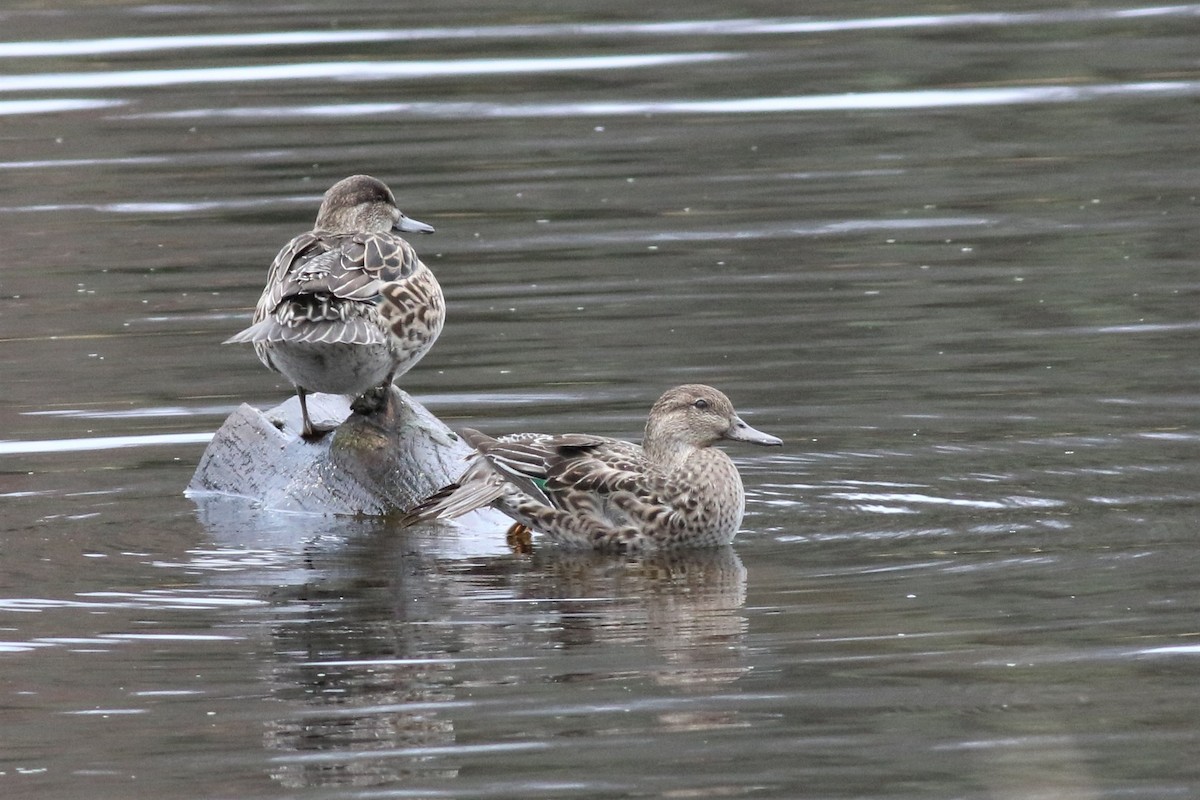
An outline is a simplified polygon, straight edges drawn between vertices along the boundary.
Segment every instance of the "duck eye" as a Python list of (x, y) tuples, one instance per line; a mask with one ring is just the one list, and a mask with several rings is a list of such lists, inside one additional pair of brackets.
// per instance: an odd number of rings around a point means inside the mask
[(696, 409), (701, 410), (706, 410), (709, 408), (709, 404), (707, 400), (701, 398), (694, 401), (693, 405)]

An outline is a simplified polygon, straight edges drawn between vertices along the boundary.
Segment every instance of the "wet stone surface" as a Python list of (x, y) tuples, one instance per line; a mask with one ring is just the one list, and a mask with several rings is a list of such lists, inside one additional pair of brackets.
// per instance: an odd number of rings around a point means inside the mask
[(339, 396), (314, 394), (307, 400), (314, 422), (338, 421), (336, 429), (313, 442), (302, 438), (299, 404), (295, 397), (264, 413), (244, 404), (225, 421), (207, 447), (187, 488), (194, 499), (211, 492), (245, 498), (266, 509), (337, 515), (393, 515), (405, 511), (436, 490), (458, 478), (472, 449), (417, 401), (393, 387), (389, 401), (368, 415), (352, 412), (347, 399)]

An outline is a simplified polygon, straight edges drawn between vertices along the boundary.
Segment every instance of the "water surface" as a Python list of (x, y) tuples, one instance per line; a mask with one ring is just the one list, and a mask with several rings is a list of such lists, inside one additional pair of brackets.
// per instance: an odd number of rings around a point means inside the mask
[[(355, 2), (274, 4), (20, 6), (0, 12), (0, 218), (7, 244), (0, 260), (0, 720), (0, 791), (5, 797), (336, 798), (717, 796), (899, 798), (1165, 798), (1196, 794), (1200, 470), (1197, 186), (1200, 5), (1129, 6), (806, 4), (803, 17), (777, 4), (560, 4), (550, 9), (446, 2), (420, 10)], [(447, 291), (450, 322), (437, 346), (401, 383), (453, 426), (639, 436), (647, 407), (669, 385), (698, 380), (724, 388), (751, 424), (786, 439), (782, 452), (731, 446), (749, 495), (745, 527), (732, 549), (642, 559), (507, 548), (499, 531), (420, 528), (284, 514), (181, 494), (209, 436), (240, 402), (269, 408), (290, 392), (247, 351), (218, 343), (245, 324), (275, 250), (310, 223), (325, 187), (356, 171), (386, 179), (407, 212), (439, 229), (417, 245)]]

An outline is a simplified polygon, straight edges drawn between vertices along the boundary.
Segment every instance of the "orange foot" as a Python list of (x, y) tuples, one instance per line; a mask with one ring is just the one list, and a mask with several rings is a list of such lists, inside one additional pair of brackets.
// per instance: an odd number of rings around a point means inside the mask
[(517, 554), (528, 554), (532, 552), (532, 532), (530, 528), (518, 522), (511, 525), (506, 532), (506, 542), (512, 551)]

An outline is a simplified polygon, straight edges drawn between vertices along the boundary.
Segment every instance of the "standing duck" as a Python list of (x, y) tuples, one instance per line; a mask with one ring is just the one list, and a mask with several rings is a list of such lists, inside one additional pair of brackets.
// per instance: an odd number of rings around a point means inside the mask
[(709, 386), (692, 384), (676, 387), (663, 394), (650, 411), (642, 445), (600, 436), (580, 435), (515, 434), (494, 438), (468, 428), (463, 435), (476, 451), (471, 464), (458, 481), (433, 494), (406, 514), (405, 523), (452, 518), (486, 506), (496, 507), (523, 526), (544, 535), (548, 540), (565, 546), (611, 550), (644, 550), (725, 545), (732, 541), (742, 522), (745, 504), (743, 484), (733, 461), (713, 444), (725, 439), (767, 446), (781, 446), (782, 441), (745, 424), (724, 394)]
[(357, 396), (356, 408), (370, 409), (385, 400), (393, 380), (416, 364), (439, 337), (445, 318), (445, 302), (437, 280), (400, 233), (433, 233), (433, 227), (403, 215), (391, 190), (382, 182), (367, 175), (355, 175), (337, 182), (325, 194), (313, 229), (294, 238), (274, 257), (250, 327), (229, 338), (226, 343), (252, 342), (257, 356), (267, 367), (284, 375), (295, 386), (303, 417), (303, 436), (310, 440), (327, 432), (314, 427), (307, 411), (306, 395), (312, 391)]

